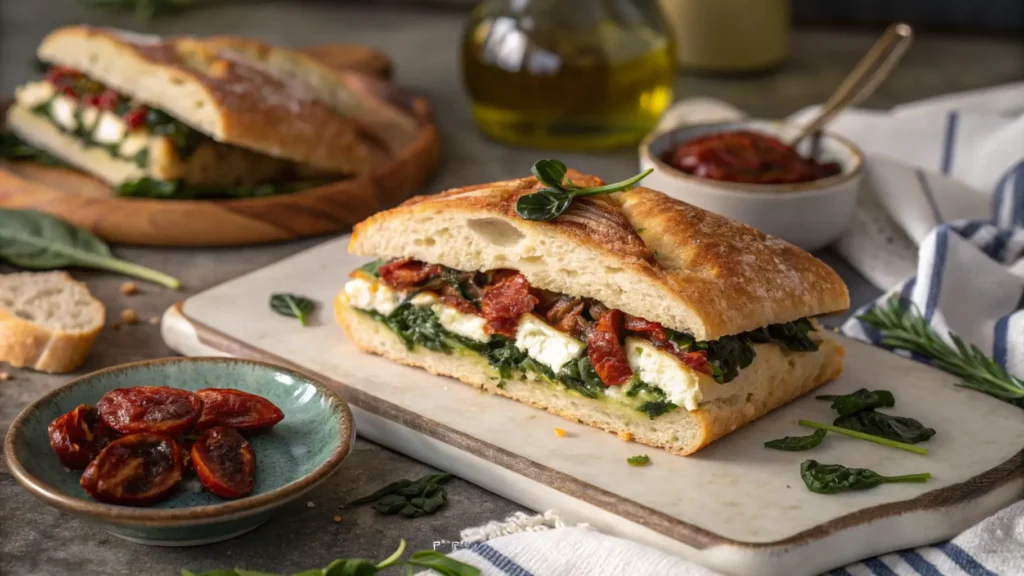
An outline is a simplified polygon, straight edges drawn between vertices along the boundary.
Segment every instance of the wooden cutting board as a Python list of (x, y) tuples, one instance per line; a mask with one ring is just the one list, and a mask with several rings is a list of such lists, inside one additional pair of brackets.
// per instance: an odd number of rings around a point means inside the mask
[[(356, 121), (364, 142), (371, 152), (371, 168), (364, 174), (295, 193), (267, 197), (224, 200), (169, 200), (116, 197), (109, 185), (80, 171), (21, 162), (0, 162), (0, 207), (40, 210), (76, 224), (111, 242), (152, 246), (216, 246), (249, 244), (293, 239), (339, 231), (380, 210), (397, 204), (417, 191), (433, 173), (439, 161), (440, 147), (437, 130), (427, 101), (389, 82), (392, 62), (384, 55), (365, 46), (332, 44), (299, 49), (339, 70), (340, 77), (358, 101), (361, 109)], [(5, 107), (0, 105), (0, 119)]]
[[(953, 385), (956, 379), (928, 367), (850, 340), (845, 373), (840, 379), (821, 388), (821, 393), (846, 393), (862, 387), (891, 389), (897, 397), (898, 414), (920, 419), (939, 431), (926, 445), (931, 455), (921, 456), (834, 435), (814, 451), (789, 453), (767, 450), (761, 444), (768, 439), (808, 433), (794, 423), (801, 418), (830, 422), (834, 415), (828, 404), (807, 396), (743, 428), (690, 457), (673, 456), (505, 399), (481, 393), (467, 385), (359, 352), (332, 321), (332, 302), (351, 270), (364, 260), (347, 254), (345, 236), (206, 291), (167, 311), (163, 325), (163, 337), (172, 348), (188, 355), (226, 354), (258, 358), (298, 367), (335, 384), (354, 410), (360, 435), (455, 474), (534, 510), (554, 509), (571, 521), (587, 522), (606, 532), (647, 543), (728, 573), (791, 576), (818, 573), (874, 554), (945, 540), (1019, 498), (1024, 488), (1024, 418), (1019, 408)], [(809, 493), (799, 477), (799, 463), (807, 458), (871, 469), (887, 475), (928, 472), (934, 476), (928, 484), (894, 484), (863, 492), (828, 496)], [(298, 292), (320, 302), (311, 326), (303, 328), (295, 320), (276, 315), (267, 308), (270, 293)], [(652, 465), (636, 469), (625, 464), (627, 457), (647, 453)], [(556, 426), (568, 430), (568, 437), (555, 437)]]

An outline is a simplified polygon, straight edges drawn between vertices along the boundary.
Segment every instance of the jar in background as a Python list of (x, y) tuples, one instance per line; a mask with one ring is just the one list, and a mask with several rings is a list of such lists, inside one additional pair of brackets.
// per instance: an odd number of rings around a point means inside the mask
[(683, 69), (715, 73), (737, 73), (759, 71), (777, 67), (789, 56), (790, 0), (659, 0), (674, 35), (679, 66)]
[(464, 84), (468, 92), (475, 120), (486, 135), (514, 144), (542, 148), (592, 150), (634, 145), (653, 128), (661, 114), (671, 102), (675, 68), (675, 47), (656, 0), (485, 0), (475, 8), (464, 30), (461, 59)]

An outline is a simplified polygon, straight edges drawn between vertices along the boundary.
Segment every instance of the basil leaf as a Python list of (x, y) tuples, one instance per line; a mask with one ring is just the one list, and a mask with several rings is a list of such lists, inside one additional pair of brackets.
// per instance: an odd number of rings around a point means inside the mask
[(891, 392), (884, 390), (870, 391), (866, 387), (849, 394), (829, 397), (820, 396), (816, 399), (827, 399), (832, 400), (831, 408), (836, 410), (842, 417), (866, 410), (883, 407), (894, 407), (895, 399)]
[(764, 447), (784, 451), (802, 451), (811, 449), (820, 445), (827, 433), (825, 430), (817, 429), (811, 435), (805, 436), (790, 436), (765, 442)]
[(644, 466), (649, 464), (650, 460), (649, 456), (645, 455), (638, 455), (627, 458), (627, 463), (631, 466)]
[(567, 169), (566, 165), (560, 161), (552, 159), (553, 160), (539, 160), (532, 166), (531, 171), (538, 181), (547, 186), (557, 189), (562, 189)]
[(315, 308), (315, 302), (308, 298), (298, 295), (283, 293), (278, 293), (271, 296), (269, 303), (272, 310), (277, 313), (284, 316), (297, 318), (302, 326), (306, 326), (308, 317)]
[(923, 483), (930, 479), (930, 474), (926, 473), (887, 477), (867, 469), (849, 468), (836, 464), (821, 464), (813, 460), (806, 460), (801, 465), (801, 477), (809, 491), (821, 494), (835, 494), (840, 492), (866, 490), (873, 488), (884, 483), (903, 482)]
[(908, 444), (915, 444), (929, 439), (937, 433), (934, 429), (926, 427), (920, 422), (912, 418), (893, 416), (871, 410), (867, 410), (846, 416), (841, 416), (833, 422), (834, 426), (856, 431)]
[(526, 220), (543, 221), (554, 219), (563, 213), (571, 203), (574, 197), (570, 193), (549, 188), (544, 188), (536, 192), (522, 196), (517, 200), (516, 209), (517, 214)]
[(105, 270), (145, 279), (175, 289), (181, 286), (177, 279), (146, 267), (116, 258), (106, 243), (86, 230), (37, 211), (0, 209), (0, 259), (22, 268), (44, 270), (77, 266)]

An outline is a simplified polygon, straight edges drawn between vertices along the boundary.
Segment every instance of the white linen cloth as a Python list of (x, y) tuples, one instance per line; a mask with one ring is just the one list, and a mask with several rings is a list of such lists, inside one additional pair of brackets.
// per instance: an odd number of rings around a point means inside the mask
[[(842, 113), (829, 129), (855, 141), (867, 154), (865, 181), (854, 222), (835, 247), (840, 254), (887, 295), (900, 294), (902, 306), (914, 305), (941, 335), (951, 330), (987, 353), (1016, 377), (1024, 377), (1024, 83), (937, 98), (895, 108), (887, 112), (853, 110)], [(463, 531), (463, 540), (474, 543), (451, 556), (481, 568), (483, 576), (714, 575), (711, 570), (651, 548), (581, 527), (564, 527), (553, 513), (537, 516), (516, 515), (505, 522)], [(831, 572), (834, 576), (878, 575), (963, 576), (1024, 575), (1024, 502), (1018, 502), (951, 540), (940, 544), (871, 558)], [(678, 102), (662, 119), (662, 128), (685, 123), (735, 119), (743, 115), (733, 107), (713, 100), (697, 99)], [(879, 335), (855, 318), (875, 303), (869, 303), (843, 325), (844, 334), (880, 345)], [(792, 117), (797, 123), (814, 111), (809, 108)]]

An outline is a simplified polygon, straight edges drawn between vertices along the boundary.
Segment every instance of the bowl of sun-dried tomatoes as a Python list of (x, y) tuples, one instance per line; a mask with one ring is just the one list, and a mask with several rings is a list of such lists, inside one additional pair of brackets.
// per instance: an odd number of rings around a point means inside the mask
[(5, 441), (6, 461), (13, 476), (34, 496), (63, 511), (94, 521), (110, 533), (139, 543), (176, 546), (214, 542), (245, 533), (267, 521), (282, 506), (300, 497), (333, 473), (349, 453), (356, 433), (349, 407), (328, 386), (304, 374), (272, 364), (229, 358), (169, 358), (120, 365), (82, 376), (35, 401), (14, 420)]

